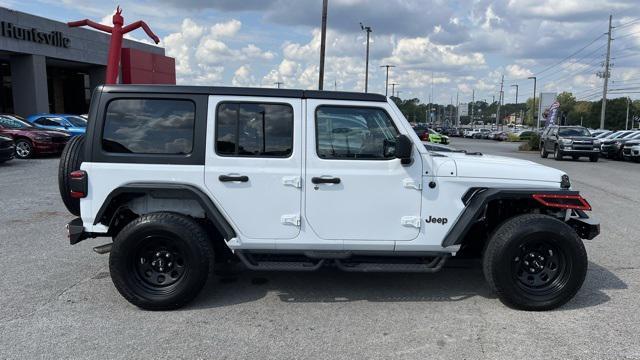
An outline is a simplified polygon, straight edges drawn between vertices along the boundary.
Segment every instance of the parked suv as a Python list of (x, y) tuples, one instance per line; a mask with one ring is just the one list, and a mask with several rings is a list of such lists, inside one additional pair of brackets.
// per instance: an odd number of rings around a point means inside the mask
[(78, 217), (67, 225), (71, 245), (92, 237), (106, 237), (114, 240), (94, 249), (101, 253), (110, 252), (109, 270), (116, 289), (131, 303), (146, 309), (177, 309), (198, 295), (214, 265), (238, 261), (251, 270), (311, 271), (327, 266), (350, 272), (436, 272), (454, 256), (481, 257), (486, 281), (506, 305), (529, 310), (553, 309), (569, 301), (582, 286), (588, 262), (582, 239), (593, 239), (599, 232), (599, 224), (586, 213), (592, 206), (572, 187), (566, 173), (529, 161), (464, 152), (428, 152), (395, 104), (383, 95), (302, 90), (169, 86), (111, 85), (98, 87), (92, 98), (87, 133), (71, 139), (60, 160), (59, 184), (64, 204)]
[(597, 162), (599, 157), (600, 149), (600, 140), (593, 138), (588, 129), (580, 126), (549, 126), (543, 131), (540, 141), (540, 156), (545, 159), (549, 153), (553, 153), (555, 160), (562, 160), (564, 156), (571, 156), (575, 161), (581, 157), (587, 157), (593, 162)]
[(0, 115), (0, 135), (10, 136), (14, 141), (16, 157), (23, 159), (29, 158), (36, 154), (45, 154), (60, 153), (71, 136), (63, 132), (46, 130), (37, 128), (16, 115)]

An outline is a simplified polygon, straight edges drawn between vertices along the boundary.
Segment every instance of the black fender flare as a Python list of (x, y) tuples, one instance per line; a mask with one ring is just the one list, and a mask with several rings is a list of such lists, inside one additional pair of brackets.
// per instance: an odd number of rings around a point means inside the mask
[(207, 195), (200, 189), (194, 185), (177, 183), (152, 183), (141, 182), (137, 183), (129, 183), (115, 189), (108, 195), (97, 213), (93, 224), (103, 223), (107, 224), (111, 224), (111, 218), (116, 214), (117, 206), (113, 204), (114, 200), (121, 196), (130, 196), (135, 197), (150, 194), (161, 191), (165, 193), (168, 191), (174, 196), (178, 198), (188, 198), (195, 199), (201, 206), (204, 210), (208, 218), (215, 226), (226, 241), (236, 237), (236, 233), (234, 229)]
[(533, 194), (550, 194), (573, 195), (578, 195), (579, 191), (560, 189), (556, 190), (547, 188), (537, 189), (533, 188), (511, 189), (489, 188), (470, 188), (463, 196), (461, 200), (465, 204), (465, 208), (455, 223), (450, 229), (443, 240), (442, 245), (444, 247), (460, 245), (465, 237), (477, 220), (481, 218), (487, 205), (492, 201), (502, 199), (507, 200), (530, 199)]

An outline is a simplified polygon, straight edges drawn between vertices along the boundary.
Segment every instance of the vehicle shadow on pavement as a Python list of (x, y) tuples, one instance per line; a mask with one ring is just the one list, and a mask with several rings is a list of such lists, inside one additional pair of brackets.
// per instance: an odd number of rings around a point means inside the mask
[[(450, 262), (441, 272), (433, 274), (381, 273), (346, 273), (335, 269), (329, 268), (314, 272), (265, 272), (239, 271), (231, 275), (217, 276), (188, 308), (213, 308), (254, 301), (262, 298), (273, 291), (282, 302), (299, 303), (334, 303), (360, 301), (379, 302), (456, 302), (478, 296), (490, 299), (496, 298), (489, 288), (485, 281), (479, 261), (462, 260)], [(596, 306), (606, 302), (611, 298), (602, 290), (617, 289), (626, 289), (627, 285), (611, 272), (596, 264), (590, 263), (587, 278), (577, 297), (559, 311)]]

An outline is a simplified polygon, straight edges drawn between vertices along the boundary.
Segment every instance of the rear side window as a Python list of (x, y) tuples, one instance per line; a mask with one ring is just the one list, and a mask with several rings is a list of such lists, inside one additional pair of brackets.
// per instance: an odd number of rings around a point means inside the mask
[(104, 125), (102, 144), (103, 150), (114, 153), (161, 154), (190, 154), (193, 149), (194, 128), (195, 120), (195, 104), (190, 100), (148, 99), (115, 99), (108, 104)]
[(215, 144), (216, 153), (225, 156), (271, 157), (288, 157), (292, 154), (293, 142), (293, 108), (287, 104), (248, 103), (224, 102), (217, 107)]

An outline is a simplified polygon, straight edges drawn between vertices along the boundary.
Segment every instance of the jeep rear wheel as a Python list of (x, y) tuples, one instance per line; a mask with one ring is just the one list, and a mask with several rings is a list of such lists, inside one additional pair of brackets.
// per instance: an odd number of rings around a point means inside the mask
[(125, 226), (115, 239), (111, 250), (109, 263), (112, 280), (120, 294), (131, 303), (141, 308), (151, 310), (168, 310), (182, 307), (196, 297), (204, 285), (213, 266), (213, 249), (203, 228), (191, 218), (178, 214), (161, 212), (143, 215)]
[(487, 281), (503, 303), (514, 308), (525, 310), (547, 310), (557, 308), (573, 298), (583, 283), (587, 269), (587, 254), (582, 242), (573, 229), (563, 222), (549, 216), (537, 214), (529, 214), (517, 216), (506, 221), (494, 232), (486, 247), (483, 259), (483, 270)]
[(58, 173), (58, 179), (59, 191), (64, 204), (68, 211), (74, 215), (79, 216), (80, 214), (80, 199), (71, 197), (69, 174), (74, 171), (79, 170), (84, 158), (84, 135), (78, 135), (69, 140), (65, 146), (60, 159)]

